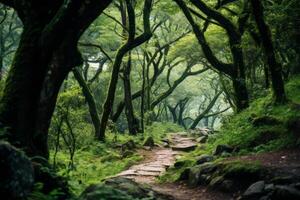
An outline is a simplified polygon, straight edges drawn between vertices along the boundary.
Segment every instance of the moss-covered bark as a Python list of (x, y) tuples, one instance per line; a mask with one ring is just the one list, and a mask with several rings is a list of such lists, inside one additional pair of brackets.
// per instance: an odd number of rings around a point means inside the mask
[(275, 101), (277, 103), (282, 103), (286, 102), (286, 97), (284, 88), (284, 84), (282, 76), (282, 68), (281, 63), (278, 62), (275, 55), (275, 50), (272, 41), (272, 37), (270, 29), (266, 23), (264, 19), (264, 12), (262, 3), (258, 0), (251, 0), (252, 10), (259, 32), (261, 39), (262, 44), (265, 54), (267, 61), (268, 66), (270, 73), (272, 85)]
[[(231, 64), (224, 63), (217, 58), (214, 54), (206, 40), (204, 33), (200, 28), (193, 18), (189, 9), (185, 3), (181, 0), (174, 0), (183, 12), (193, 29), (195, 35), (200, 45), (205, 56), (209, 62), (214, 68), (223, 73), (229, 76), (232, 80), (233, 85), (233, 89), (235, 93), (235, 105), (238, 112), (246, 108), (249, 104), (249, 100), (248, 93), (246, 85), (244, 64), (243, 53), (241, 45), (242, 30), (242, 25), (238, 28), (229, 20), (219, 12), (207, 6), (203, 1), (197, 0), (191, 0), (192, 4), (194, 5), (202, 12), (210, 18), (214, 19), (220, 26), (226, 30), (229, 40), (231, 52), (233, 59)], [(246, 19), (242, 19), (238, 22), (244, 23)]]
[(129, 52), (129, 55), (127, 65), (124, 65), (123, 79), (124, 89), (125, 103), (126, 107), (125, 112), (126, 115), (129, 132), (131, 134), (137, 134), (138, 131), (139, 133), (139, 126), (138, 121), (135, 116), (134, 113), (131, 95), (131, 83), (130, 79), (131, 69), (131, 55)]
[[(108, 5), (112, 1), (108, 0), (100, 2), (93, 0), (88, 2), (75, 0), (71, 2), (66, 6), (62, 0), (53, 2), (48, 0), (43, 2), (37, 1), (0, 1), (14, 8), (17, 12), (24, 26), (24, 30), (21, 37), (21, 40), (5, 85), (3, 97), (0, 102), (0, 120), (4, 126), (8, 127), (10, 133), (9, 138), (10, 142), (23, 149), (30, 155), (40, 155), (48, 158), (48, 151), (47, 142), (48, 130), (55, 104), (57, 95), (62, 82), (72, 68), (80, 62), (80, 57), (76, 46), (79, 38), (83, 32), (89, 25)], [(81, 12), (77, 12), (80, 8)]]

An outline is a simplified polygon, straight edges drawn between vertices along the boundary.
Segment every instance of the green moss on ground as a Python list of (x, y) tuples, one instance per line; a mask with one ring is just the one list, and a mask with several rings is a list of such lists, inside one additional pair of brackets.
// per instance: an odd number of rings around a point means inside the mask
[[(251, 103), (250, 107), (242, 112), (231, 116), (228, 116), (220, 130), (220, 133), (214, 137), (210, 138), (205, 151), (209, 153), (213, 152), (217, 145), (222, 144), (226, 144), (240, 148), (240, 154), (246, 154), (252, 152), (265, 152), (283, 149), (283, 148), (296, 147), (299, 143), (299, 138), (295, 138), (292, 132), (288, 130), (288, 125), (291, 120), (300, 118), (300, 76), (292, 78), (286, 85), (286, 91), (289, 101), (283, 105), (274, 105), (272, 102), (272, 96), (271, 92), (266, 97), (260, 98)], [(253, 125), (254, 121), (260, 118), (268, 118), (278, 122), (276, 123), (265, 122), (265, 124)], [(197, 154), (204, 150), (199, 150)]]
[[(195, 159), (187, 159), (183, 158), (185, 159), (179, 159), (175, 164), (175, 165), (169, 168), (168, 169), (163, 175), (158, 177), (157, 180), (158, 182), (163, 183), (168, 183), (175, 182), (181, 179), (183, 177), (181, 177), (185, 170), (195, 165)], [(179, 166), (176, 166), (176, 163), (180, 163)]]
[[(74, 165), (71, 170), (69, 164), (70, 163), (69, 154), (67, 149), (58, 151), (56, 159), (56, 165), (59, 175), (62, 175), (68, 178), (72, 191), (77, 195), (81, 193), (88, 185), (98, 183), (111, 176), (113, 176), (127, 169), (131, 166), (139, 162), (144, 158), (136, 152), (124, 156), (121, 150), (120, 146), (130, 140), (134, 141), (137, 148), (142, 146), (144, 139), (151, 136), (154, 139), (155, 143), (160, 143), (161, 139), (167, 137), (167, 133), (180, 131), (184, 130), (180, 127), (171, 123), (154, 123), (150, 126), (146, 127), (145, 133), (134, 136), (127, 134), (121, 134), (107, 133), (106, 138), (106, 142), (102, 143), (97, 141), (91, 142), (88, 144), (84, 145), (77, 149), (74, 158)], [(53, 151), (51, 151), (50, 162), (53, 163)]]
[[(283, 105), (275, 105), (272, 101), (272, 96), (271, 91), (264, 97), (255, 100), (251, 103), (249, 108), (239, 113), (228, 116), (224, 121), (219, 133), (209, 138), (207, 144), (200, 146), (195, 150), (184, 155), (181, 159), (184, 160), (193, 160), (198, 156), (204, 154), (212, 154), (218, 145), (225, 144), (235, 147), (239, 149), (238, 155), (245, 155), (254, 153), (267, 152), (288, 148), (291, 148), (299, 146), (300, 142), (299, 138), (289, 130), (289, 122), (300, 119), (300, 76), (296, 76), (291, 78), (285, 86), (288, 99), (287, 103)], [(184, 166), (179, 169), (170, 168), (159, 180), (165, 182), (176, 181), (184, 170), (191, 166)], [(246, 163), (239, 162), (231, 164), (224, 168), (225, 172), (232, 172), (245, 169), (254, 170), (254, 171), (259, 169), (259, 165), (257, 163), (253, 165)], [(221, 158), (214, 162), (223, 162)]]

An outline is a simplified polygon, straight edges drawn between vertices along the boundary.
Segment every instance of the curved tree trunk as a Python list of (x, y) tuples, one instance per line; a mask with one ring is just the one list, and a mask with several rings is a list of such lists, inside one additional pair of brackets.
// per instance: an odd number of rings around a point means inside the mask
[(3, 125), (9, 128), (10, 135), (9, 136), (9, 141), (16, 146), (21, 148), (30, 155), (34, 155), (36, 153), (42, 155), (47, 154), (44, 148), (40, 148), (34, 145), (33, 134), (35, 131), (35, 126), (37, 111), (37, 106), (39, 99), (44, 72), (40, 66), (47, 63), (43, 63), (39, 60), (40, 50), (38, 47), (39, 32), (33, 30), (39, 27), (29, 27), (25, 26), (23, 31), (18, 49), (12, 66), (8, 75), (0, 105), (0, 120)]
[[(192, 27), (196, 37), (200, 45), (205, 56), (209, 62), (214, 68), (223, 73), (229, 76), (232, 80), (233, 88), (236, 96), (235, 100), (237, 111), (240, 111), (248, 107), (249, 103), (248, 91), (246, 85), (245, 73), (241, 40), (241, 34), (234, 24), (220, 13), (214, 9), (207, 6), (203, 1), (199, 0), (191, 0), (192, 4), (194, 5), (205, 14), (219, 23), (221, 27), (225, 29), (229, 38), (229, 42), (233, 60), (231, 64), (224, 63), (215, 56), (209, 45), (206, 40), (204, 33), (199, 27), (193, 18), (189, 9), (183, 0), (174, 0), (183, 12)], [(244, 22), (244, 20), (241, 21)]]
[[(100, 3), (95, 0), (91, 0), (87, 5), (85, 1), (80, 1), (76, 0), (72, 1), (66, 6), (64, 1), (54, 1), (46, 0), (42, 2), (38, 1), (8, 1), (0, 0), (3, 3), (14, 8), (17, 12), (23, 23), (24, 27), (19, 46), (17, 51), (5, 85), (4, 93), (0, 103), (0, 120), (3, 125), (9, 128), (9, 141), (18, 147), (22, 148), (29, 155), (39, 155), (47, 158), (49, 157), (47, 144), (48, 130), (55, 105), (58, 92), (61, 85), (71, 68), (80, 63), (79, 54), (76, 46), (79, 38), (83, 32), (102, 11), (107, 7), (111, 0), (105, 0)], [(81, 8), (81, 12), (77, 11)]]
[(152, 35), (150, 27), (150, 21), (149, 21), (152, 3), (152, 0), (145, 0), (143, 16), (144, 30), (143, 34), (135, 38), (135, 13), (132, 7), (130, 0), (126, 0), (128, 14), (129, 24), (129, 36), (127, 42), (118, 50), (113, 67), (112, 74), (109, 86), (107, 97), (104, 104), (102, 116), (101, 121), (100, 131), (98, 137), (99, 140), (104, 141), (105, 139), (105, 132), (108, 120), (111, 113), (114, 101), (115, 96), (115, 92), (118, 80), (119, 73), (123, 57), (126, 53), (150, 39)]
[(215, 104), (218, 98), (222, 93), (222, 91), (218, 93), (215, 96), (206, 108), (201, 114), (196, 117), (196, 118), (190, 126), (189, 129), (195, 129), (200, 121), (201, 121), (212, 108)]

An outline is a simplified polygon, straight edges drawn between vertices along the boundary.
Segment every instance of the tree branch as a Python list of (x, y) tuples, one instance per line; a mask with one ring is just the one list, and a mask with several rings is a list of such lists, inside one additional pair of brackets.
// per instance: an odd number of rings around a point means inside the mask
[(111, 59), (111, 58), (105, 51), (101, 46), (101, 45), (90, 43), (86, 43), (81, 42), (77, 43), (81, 46), (86, 47), (94, 47), (99, 49), (107, 58), (108, 59), (112, 62), (114, 61)]

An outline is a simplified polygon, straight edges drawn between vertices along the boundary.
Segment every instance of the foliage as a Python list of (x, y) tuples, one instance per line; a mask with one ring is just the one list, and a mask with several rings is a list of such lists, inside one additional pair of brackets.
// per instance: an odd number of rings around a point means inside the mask
[[(193, 29), (175, 2), (162, 0), (154, 2), (149, 20), (153, 37), (144, 44), (137, 47), (130, 52), (132, 60), (129, 79), (132, 95), (132, 110), (139, 124), (146, 124), (143, 134), (128, 135), (128, 121), (124, 111), (129, 111), (124, 108), (119, 117), (112, 122), (106, 134), (105, 142), (96, 141), (92, 119), (86, 99), (80, 87), (72, 75), (68, 76), (59, 91), (57, 102), (49, 130), (49, 135), (45, 132), (51, 155), (50, 162), (60, 175), (68, 177), (70, 185), (75, 194), (79, 194), (89, 184), (97, 183), (124, 170), (143, 159), (137, 152), (124, 156), (120, 146), (131, 139), (140, 148), (145, 138), (152, 137), (157, 145), (172, 132), (181, 132), (200, 115), (218, 92), (222, 92), (212, 107), (198, 123), (197, 127), (206, 126), (212, 129), (219, 129), (219, 133), (209, 137), (208, 143), (205, 148), (201, 147), (177, 160), (184, 163), (180, 168), (172, 167), (158, 181), (176, 181), (185, 169), (195, 164), (195, 157), (203, 153), (212, 154), (218, 144), (226, 144), (239, 148), (239, 154), (266, 152), (299, 145), (300, 141), (288, 128), (290, 121), (300, 118), (300, 76), (291, 76), (299, 70), (299, 0), (264, 1), (264, 18), (269, 27), (275, 50), (276, 58), (283, 68), (282, 75), (286, 82), (286, 92), (289, 100), (286, 104), (274, 105), (270, 89), (268, 85), (271, 79), (261, 42), (263, 37), (258, 34), (257, 27), (252, 12), (248, 16), (243, 27), (239, 25), (239, 18), (247, 16), (244, 12), (244, 1), (230, 1), (224, 6), (218, 7), (216, 0), (202, 1), (214, 11), (223, 15), (227, 25), (231, 24), (241, 37), (234, 45), (230, 33), (219, 20), (200, 9), (191, 1), (184, 1), (193, 13), (193, 17), (203, 34), (204, 43), (209, 47), (211, 54), (225, 69), (245, 63), (239, 74), (245, 69), (246, 76), (236, 82), (245, 82), (249, 93), (251, 106), (239, 113), (234, 113), (237, 94), (231, 83), (232, 79), (223, 70), (216, 70), (195, 36)], [(128, 15), (124, 1), (115, 1), (86, 29), (77, 45), (83, 59), (82, 76), (94, 99), (98, 116), (112, 117), (124, 101), (124, 76), (125, 60), (129, 59), (128, 53), (124, 57), (120, 71), (115, 77), (118, 81), (111, 113), (103, 115), (104, 104), (117, 52), (128, 36)], [(7, 74), (10, 65), (14, 65), (14, 58), (23, 30), (22, 22), (14, 9), (0, 3), (0, 98), (5, 91), (9, 97), (24, 95), (28, 100), (9, 101), (8, 110), (17, 110), (22, 105), (13, 105), (19, 102), (40, 102), (37, 100), (29, 101), (30, 97), (46, 93), (51, 86), (42, 86), (36, 95), (31, 95), (29, 88), (10, 88), (14, 81), (31, 80), (44, 80), (46, 77), (36, 77), (40, 72), (34, 73), (36, 69), (26, 71), (34, 62), (9, 82), (4, 84), (6, 78), (14, 75), (18, 68), (14, 68)], [(143, 31), (143, 1), (130, 1), (135, 12), (135, 37)], [(30, 199), (54, 200), (60, 192), (55, 190), (48, 196), (42, 195), (40, 182), (38, 183)], [(175, 107), (175, 114), (180, 111), (176, 108), (181, 100), (187, 100), (176, 120), (170, 111)], [(241, 163), (235, 163), (231, 166), (224, 169), (229, 172), (246, 168)], [(186, 72), (192, 74), (186, 78), (169, 93), (166, 93)], [(9, 130), (0, 122), (0, 139), (5, 139)], [(18, 125), (27, 113), (16, 112), (17, 119), (9, 119)], [(255, 121), (269, 118), (277, 123), (255, 125)], [(29, 38), (23, 39), (27, 46), (39, 46)], [(233, 49), (240, 49), (242, 53), (234, 58)], [(160, 102), (152, 107), (152, 102), (167, 94)], [(200, 74), (194, 73), (205, 68), (211, 69)], [(63, 57), (72, 53), (61, 50)], [(25, 67), (28, 61), (20, 63), (20, 68)], [(52, 65), (38, 66), (48, 70)], [(98, 195), (113, 195), (104, 191)], [(27, 31), (35, 33), (44, 28)], [(58, 69), (67, 69), (66, 66), (58, 66)], [(116, 196), (121, 195), (116, 191), (112, 191)], [(45, 74), (51, 75), (50, 71), (45, 70)], [(31, 132), (33, 139), (38, 138)], [(49, 60), (55, 60), (49, 54)], [(37, 55), (37, 63), (41, 61)], [(6, 99), (0, 101), (1, 106)], [(40, 23), (27, 23), (35, 25)], [(172, 121), (180, 125), (175, 125)]]
[(31, 194), (29, 195), (28, 200), (55, 200), (59, 199), (59, 197), (62, 193), (58, 190), (54, 190), (49, 193), (50, 194), (45, 194), (42, 192), (43, 184), (38, 182), (37, 184), (36, 182), (33, 190)]
[[(292, 132), (288, 130), (288, 123), (295, 118), (299, 120), (300, 114), (299, 115), (300, 91), (300, 76), (296, 76), (291, 78), (289, 82), (286, 85), (286, 89), (289, 100), (289, 102), (283, 105), (274, 105), (272, 102), (272, 97), (271, 93), (264, 97), (257, 99), (251, 104), (249, 108), (238, 114), (233, 115), (229, 115), (224, 119), (223, 124), (219, 131), (219, 133), (214, 136), (209, 138), (207, 146), (205, 150), (201, 149), (198, 149), (188, 157), (206, 153), (212, 153), (218, 144), (226, 144), (231, 145), (240, 149), (240, 154), (243, 154), (251, 152), (261, 152), (272, 151), (295, 146), (299, 144), (299, 138), (294, 138), (296, 137)], [(277, 124), (264, 124), (257, 126), (253, 125), (253, 120), (266, 117), (265, 116), (278, 120)]]
[(153, 137), (154, 141), (157, 143), (161, 143), (161, 139), (166, 137), (168, 133), (171, 133), (180, 132), (184, 130), (183, 128), (175, 124), (168, 122), (154, 122), (151, 126), (147, 126), (143, 135), (143, 138), (146, 138), (150, 136)]
[[(75, 194), (81, 193), (88, 185), (98, 183), (111, 176), (113, 176), (128, 168), (143, 159), (141, 156), (136, 153), (123, 158), (120, 146), (130, 140), (134, 140), (137, 146), (141, 146), (144, 139), (149, 136), (153, 137), (156, 143), (160, 143), (161, 139), (167, 136), (167, 133), (183, 131), (184, 130), (180, 127), (171, 123), (153, 123), (153, 125), (146, 127), (146, 133), (135, 136), (123, 134), (108, 133), (105, 143), (100, 143), (97, 141), (93, 141), (94, 135), (84, 135), (85, 145), (79, 145), (75, 155), (72, 168), (70, 168), (69, 163), (70, 162), (69, 153), (62, 143), (61, 149), (56, 156), (56, 167), (59, 175), (68, 177), (70, 186)], [(50, 162), (53, 163), (54, 150), (52, 148), (51, 153), (51, 158)], [(91, 141), (88, 144), (87, 141)]]

